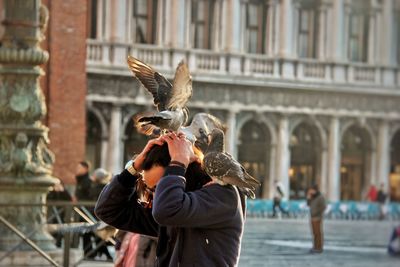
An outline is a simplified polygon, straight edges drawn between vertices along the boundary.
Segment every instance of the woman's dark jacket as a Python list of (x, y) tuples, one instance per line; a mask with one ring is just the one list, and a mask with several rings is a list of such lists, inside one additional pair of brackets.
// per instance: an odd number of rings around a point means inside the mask
[(236, 266), (239, 258), (241, 237), (242, 237), (245, 211), (245, 200), (235, 187), (215, 184), (208, 185), (192, 192), (185, 192), (186, 181), (184, 175), (185, 169), (175, 166), (166, 168), (165, 176), (158, 183), (154, 197), (152, 210), (143, 207), (138, 202), (134, 187), (137, 177), (132, 176), (127, 170), (115, 176), (102, 192), (98, 200), (95, 210), (96, 215), (105, 222), (119, 229), (152, 236), (158, 236), (157, 257), (155, 266), (203, 266), (208, 267), (219, 266)]

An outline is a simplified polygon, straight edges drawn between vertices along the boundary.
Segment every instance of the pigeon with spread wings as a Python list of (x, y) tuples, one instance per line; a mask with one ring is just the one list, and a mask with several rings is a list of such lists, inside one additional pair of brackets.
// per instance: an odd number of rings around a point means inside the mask
[(186, 104), (192, 95), (192, 79), (187, 64), (183, 61), (180, 62), (176, 70), (174, 79), (172, 84), (163, 76), (148, 65), (137, 59), (129, 55), (127, 61), (130, 69), (147, 90), (153, 95), (154, 103), (159, 112), (151, 116), (145, 116), (138, 119), (139, 127), (152, 126), (157, 127), (163, 130), (178, 131), (181, 126), (185, 124), (188, 118), (188, 111)]
[(211, 134), (211, 137), (208, 148), (205, 154), (203, 162), (206, 173), (211, 177), (214, 182), (223, 185), (229, 184), (237, 186), (240, 191), (241, 191), (249, 197), (254, 199), (255, 197), (254, 191), (256, 187), (260, 186), (260, 182), (251, 176), (240, 163), (235, 160), (229, 153), (225, 152), (224, 143), (224, 134), (222, 130), (218, 129), (214, 129)]

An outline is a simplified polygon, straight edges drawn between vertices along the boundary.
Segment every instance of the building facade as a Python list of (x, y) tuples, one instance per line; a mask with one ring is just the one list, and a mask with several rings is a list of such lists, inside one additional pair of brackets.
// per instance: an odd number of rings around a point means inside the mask
[(98, 166), (104, 167), (115, 173), (121, 170), (125, 161), (144, 146), (146, 139), (135, 132), (131, 117), (138, 112), (152, 109), (152, 98), (131, 74), (126, 63), (126, 57), (130, 54), (146, 62), (168, 78), (172, 78), (179, 60), (186, 59), (193, 77), (193, 96), (189, 104), (191, 116), (198, 112), (208, 112), (220, 118), (229, 128), (226, 136), (227, 148), (256, 177), (263, 182), (257, 197), (271, 198), (273, 181), (280, 180), (288, 193), (286, 197), (292, 199), (304, 199), (306, 187), (317, 182), (330, 200), (362, 200), (370, 184), (383, 185), (391, 194), (393, 201), (400, 198), (400, 0), (126, 0), (113, 1), (103, 0), (91, 0), (89, 4), (88, 32), (86, 62), (87, 84), (87, 156)]

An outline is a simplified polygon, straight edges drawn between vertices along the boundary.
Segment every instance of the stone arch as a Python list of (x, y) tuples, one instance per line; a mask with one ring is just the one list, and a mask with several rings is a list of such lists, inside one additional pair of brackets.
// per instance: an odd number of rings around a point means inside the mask
[(88, 106), (86, 114), (87, 119), (86, 126), (86, 153), (85, 158), (91, 162), (93, 168), (105, 167), (106, 156), (104, 152), (107, 148), (108, 127), (103, 116), (99, 110), (92, 106)]
[[(254, 116), (254, 114), (247, 114), (237, 125), (236, 140), (239, 140), (238, 149), (238, 159), (244, 166), (255, 178), (259, 179), (262, 184), (260, 188), (257, 192), (257, 197), (269, 197), (274, 164), (273, 160), (275, 156), (274, 150), (274, 143), (276, 143), (276, 133), (272, 129), (273, 126), (269, 120), (263, 116)], [(244, 139), (243, 135), (250, 136), (249, 138)]]
[(147, 142), (150, 138), (138, 132), (137, 131), (132, 118), (134, 115), (140, 112), (147, 111), (147, 109), (143, 106), (136, 106), (126, 114), (123, 118), (121, 123), (123, 131), (121, 133), (121, 138), (123, 145), (122, 150), (121, 148), (123, 162), (126, 162), (134, 156), (135, 154), (140, 152), (144, 147)]
[(340, 182), (341, 192), (341, 199), (346, 200), (361, 200), (370, 182), (374, 180), (375, 171), (374, 167), (376, 163), (375, 146), (375, 139), (371, 127), (364, 122), (358, 122), (353, 120), (344, 124), (341, 130), (340, 140), (341, 148)]
[(107, 138), (108, 134), (108, 126), (104, 117), (101, 113), (99, 109), (98, 109), (92, 105), (88, 105), (87, 107), (87, 111), (93, 113), (99, 121), (101, 126), (102, 137), (105, 138)]
[(291, 124), (289, 130), (289, 141), (290, 159), (289, 178), (290, 186), (289, 185), (290, 194), (289, 195), (290, 199), (306, 199), (306, 189), (314, 184), (318, 184), (323, 189), (325, 185), (325, 180), (326, 152), (327, 138), (326, 134), (321, 124), (317, 120), (309, 118), (296, 118)]

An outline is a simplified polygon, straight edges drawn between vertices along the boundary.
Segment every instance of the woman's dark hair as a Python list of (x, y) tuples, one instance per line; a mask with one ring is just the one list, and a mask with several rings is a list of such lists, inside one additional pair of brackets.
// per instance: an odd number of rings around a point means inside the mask
[[(168, 146), (165, 142), (162, 146), (154, 145), (147, 154), (142, 166), (143, 170), (148, 170), (155, 166), (167, 167), (171, 160), (169, 153)], [(185, 174), (186, 182), (186, 191), (193, 191), (198, 189), (211, 180), (211, 179), (202, 168), (201, 164), (197, 162), (192, 162), (188, 167)]]

